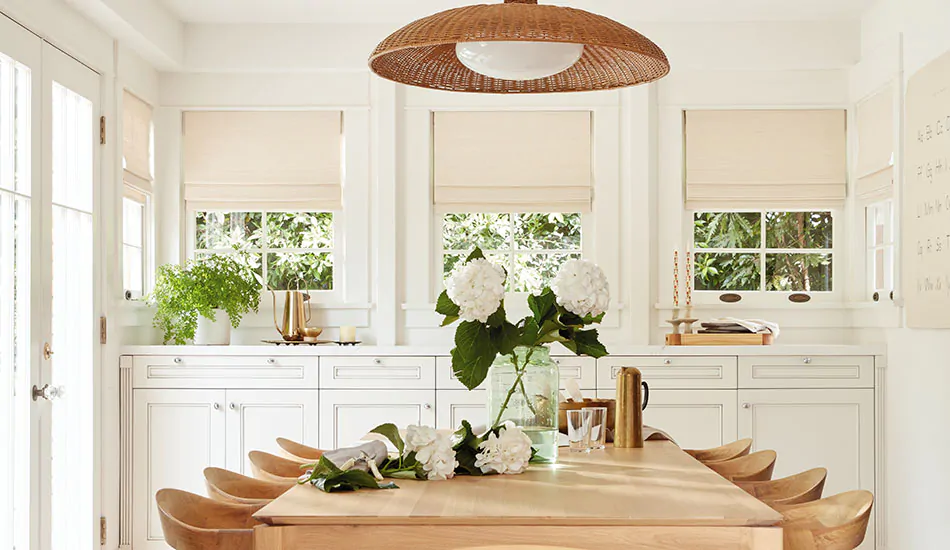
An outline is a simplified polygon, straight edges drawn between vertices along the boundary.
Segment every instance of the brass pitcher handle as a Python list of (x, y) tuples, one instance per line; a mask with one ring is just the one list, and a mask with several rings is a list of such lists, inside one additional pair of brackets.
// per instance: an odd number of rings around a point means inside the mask
[(307, 304), (307, 310), (305, 320), (309, 326), (312, 316), (312, 303), (311, 296), (308, 292), (303, 295), (303, 299)]
[(276, 316), (276, 293), (272, 290), (268, 291), (272, 294), (273, 313), (274, 325), (276, 330), (280, 333), (282, 333), (282, 330), (277, 321)]
[(647, 381), (642, 381), (643, 393), (643, 397), (642, 406), (641, 410), (645, 410), (647, 408), (649, 400), (649, 387)]

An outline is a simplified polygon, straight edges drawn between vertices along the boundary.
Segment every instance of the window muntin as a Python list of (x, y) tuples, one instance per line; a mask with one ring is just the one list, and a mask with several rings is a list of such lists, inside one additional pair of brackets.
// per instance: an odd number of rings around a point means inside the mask
[(582, 215), (578, 213), (447, 213), (442, 218), (442, 237), (443, 277), (447, 277), (458, 262), (466, 257), (474, 247), (479, 246), (491, 261), (503, 266), (508, 272), (508, 290), (514, 292), (536, 292), (548, 284), (565, 260), (582, 257)]
[(216, 253), (240, 253), (267, 290), (289, 290), (330, 291), (334, 289), (334, 220), (331, 212), (276, 212), (196, 211), (194, 215), (195, 224), (194, 245), (196, 255)]
[(894, 224), (892, 200), (886, 200), (866, 206), (866, 233), (868, 286), (872, 298), (876, 293), (879, 300), (888, 295), (894, 287), (894, 257), (895, 251), (893, 230)]
[(696, 212), (693, 218), (694, 266), (694, 288), (698, 291), (794, 292), (829, 292), (833, 290), (833, 215), (827, 211), (754, 211), (750, 212)]

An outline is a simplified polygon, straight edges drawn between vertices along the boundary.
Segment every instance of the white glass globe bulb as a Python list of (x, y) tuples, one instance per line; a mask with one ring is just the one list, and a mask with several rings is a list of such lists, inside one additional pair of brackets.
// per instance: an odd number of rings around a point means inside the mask
[(584, 45), (571, 43), (523, 41), (490, 41), (486, 42), (462, 42), (456, 44), (456, 54), (461, 63), (474, 72), (493, 78), (508, 80), (533, 80), (547, 77), (561, 72), (573, 66), (583, 54)]

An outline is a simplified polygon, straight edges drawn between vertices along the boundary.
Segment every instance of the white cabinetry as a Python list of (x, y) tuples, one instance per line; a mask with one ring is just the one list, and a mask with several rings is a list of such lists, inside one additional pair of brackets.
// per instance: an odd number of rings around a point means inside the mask
[(440, 430), (457, 430), (463, 420), (467, 420), (474, 426), (487, 425), (487, 390), (476, 390), (472, 391), (453, 389), (451, 390), (438, 390), (436, 394), (436, 428)]
[(226, 425), (225, 390), (161, 390), (143, 389), (134, 391), (133, 432), (133, 547), (138, 550), (151, 549), (166, 549), (154, 496), (161, 488), (176, 488), (204, 495), (203, 469), (210, 466), (226, 467)]
[(321, 392), (320, 405), (320, 444), (322, 448), (331, 449), (356, 444), (370, 430), (380, 424), (392, 423), (401, 428), (411, 424), (419, 424), (431, 426), (435, 425), (435, 390), (325, 390)]
[(280, 455), (280, 450), (276, 443), (276, 438), (283, 437), (312, 446), (318, 446), (318, 390), (279, 390), (228, 390), (226, 394), (227, 402), (227, 468), (245, 475), (251, 475), (248, 453), (253, 450), (260, 450)]

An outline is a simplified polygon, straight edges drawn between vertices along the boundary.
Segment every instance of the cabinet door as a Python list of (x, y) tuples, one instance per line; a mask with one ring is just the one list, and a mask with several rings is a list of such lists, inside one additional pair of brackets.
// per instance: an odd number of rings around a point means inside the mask
[[(644, 413), (644, 423), (667, 432), (683, 448), (699, 449), (715, 447), (737, 439), (737, 392), (733, 390), (651, 390), (648, 406)], [(611, 399), (615, 398), (616, 390), (598, 390), (598, 397)]]
[(312, 446), (318, 446), (318, 390), (272, 390), (227, 390), (227, 469), (251, 476), (250, 465), (247, 456), (250, 451), (259, 450), (278, 455), (282, 454), (276, 443), (276, 438), (283, 437)]
[(436, 422), (435, 427), (440, 430), (457, 430), (463, 420), (467, 420), (475, 427), (487, 425), (487, 390), (438, 390), (436, 396)]
[(435, 390), (321, 390), (320, 395), (320, 442), (322, 448), (331, 449), (357, 444), (372, 428), (384, 423), (393, 423), (402, 430), (409, 424), (435, 425)]
[(225, 392), (221, 390), (145, 390), (133, 391), (133, 547), (137, 549), (166, 549), (154, 496), (162, 488), (176, 488), (203, 495), (205, 491), (203, 469), (210, 466), (225, 467)]
[[(774, 449), (778, 456), (774, 472), (775, 479), (817, 467), (826, 467), (829, 473), (824, 490), (826, 496), (856, 489), (874, 490), (874, 389), (812, 389), (808, 390), (739, 390), (739, 438), (753, 438), (753, 450)], [(873, 548), (874, 526), (870, 526), (867, 535), (868, 541), (861, 548)]]

